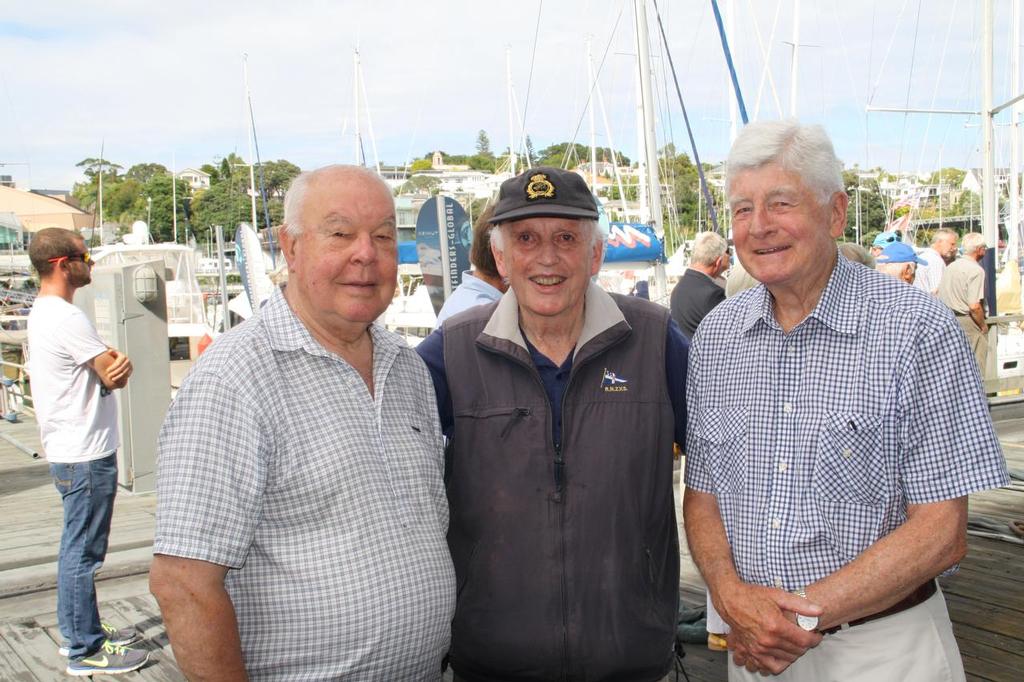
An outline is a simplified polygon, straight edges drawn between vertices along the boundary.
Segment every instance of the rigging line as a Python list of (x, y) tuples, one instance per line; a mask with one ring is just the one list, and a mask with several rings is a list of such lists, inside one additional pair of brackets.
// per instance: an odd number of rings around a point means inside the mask
[[(920, 16), (922, 4), (922, 0), (918, 0), (918, 8), (915, 23), (910, 65), (907, 84), (905, 102), (905, 108), (909, 109), (911, 86), (913, 82), (913, 75), (916, 58), (916, 50), (920, 24)], [(907, 123), (909, 117), (909, 113), (904, 113), (902, 131), (897, 164), (897, 171), (902, 173), (902, 163)]]
[(890, 54), (905, 10), (910, 0), (904, 0), (896, 20), (893, 25), (893, 31), (885, 54), (879, 68), (878, 76), (873, 87), (869, 93), (868, 104), (873, 103), (875, 95), (880, 84), (881, 78), (885, 70), (885, 66)]
[[(850, 67), (850, 61), (849, 52), (845, 40), (845, 33), (842, 29), (842, 24), (839, 18), (836, 0), (832, 0), (832, 8), (836, 26), (837, 32), (840, 38), (840, 44), (844, 58), (844, 65), (848, 79), (851, 84), (855, 82), (852, 71)], [(861, 111), (861, 116), (866, 120), (867, 116), (863, 109), (861, 101), (854, 94), (854, 99)], [(868, 133), (865, 127), (865, 136)]]
[[(753, 121), (758, 119), (762, 95), (766, 77), (770, 84), (770, 90), (773, 96), (777, 109), (778, 117), (782, 117), (782, 108), (778, 96), (775, 82), (770, 67), (770, 58), (780, 12), (782, 0), (778, 0), (770, 34), (767, 52), (765, 49), (753, 6), (753, 0), (747, 0), (749, 12), (752, 18), (755, 33), (763, 62), (763, 66), (755, 102)], [(842, 31), (839, 36), (842, 37)]]
[(721, 43), (733, 86), (734, 92), (743, 124), (748, 124), (748, 117), (745, 104), (743, 99), (728, 42), (717, 0), (711, 0), (713, 10), (720, 37)]
[[(929, 107), (934, 109), (937, 99), (946, 54), (954, 18), (957, 8), (959, 0), (954, 0), (953, 7), (949, 14), (950, 19), (947, 28), (942, 49), (940, 53), (940, 60), (936, 74), (935, 85)], [(934, 117), (929, 113), (923, 136), (920, 155), (919, 153), (917, 168), (920, 170), (924, 162), (924, 158), (926, 147), (931, 125)]]
[(539, 33), (540, 23), (543, 5), (543, 0), (540, 0), (538, 4), (538, 11), (531, 57), (531, 61), (527, 87), (526, 96), (523, 109), (523, 113), (520, 125), (523, 131), (525, 131), (525, 122), (527, 118), (528, 109), (530, 98), (533, 74), (536, 56)]
[[(265, 222), (267, 230), (267, 239), (270, 252), (272, 265), (276, 268), (276, 255), (275, 251), (272, 226), (269, 212), (265, 181), (264, 169), (260, 159), (260, 155), (254, 117), (251, 94), (247, 96), (250, 121), (252, 128), (252, 134), (257, 167), (259, 169), (260, 191)], [(258, 230), (258, 226), (253, 227)]]
[(654, 6), (660, 34), (665, 47), (665, 52), (669, 65), (690, 141), (694, 156), (694, 161), (700, 178), (701, 188), (706, 200), (708, 209), (715, 231), (721, 233), (719, 226), (716, 212), (700, 160), (689, 119), (682, 96), (676, 73), (661, 18), (660, 11), (657, 4), (657, 0), (652, 0)]
[(570, 140), (570, 144), (575, 144), (582, 126), (583, 119), (589, 107), (594, 105), (593, 99), (599, 78), (607, 57), (618, 26), (620, 22), (625, 6), (626, 0), (623, 0), (617, 17), (609, 35), (609, 38), (600, 62), (594, 74), (594, 80), (589, 89), (587, 98), (582, 109), (574, 132)]
[(877, 0), (872, 5), (872, 14), (869, 44), (869, 53), (867, 73), (867, 78), (865, 84), (865, 88), (864, 137), (864, 161), (865, 167), (870, 167), (870, 119), (866, 111), (866, 107), (870, 102), (871, 71), (873, 64), (874, 35)]

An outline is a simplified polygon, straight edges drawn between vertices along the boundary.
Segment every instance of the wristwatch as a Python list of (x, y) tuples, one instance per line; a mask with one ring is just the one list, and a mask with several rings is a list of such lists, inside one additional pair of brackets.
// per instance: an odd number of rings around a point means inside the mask
[[(809, 616), (797, 613), (797, 624), (806, 631), (814, 631), (818, 626), (819, 620), (817, 616)], [(795, 592), (795, 594), (806, 600), (807, 597), (804, 589), (800, 589)]]

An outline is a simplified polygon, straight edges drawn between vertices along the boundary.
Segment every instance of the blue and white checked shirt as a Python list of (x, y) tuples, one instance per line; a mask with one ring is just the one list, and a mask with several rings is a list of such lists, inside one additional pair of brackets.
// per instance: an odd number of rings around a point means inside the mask
[(155, 553), (197, 559), (229, 567), (225, 583), (236, 612), (246, 667), (252, 680), (440, 681), (442, 659), (448, 650), (455, 603), (455, 577), (447, 545), (448, 508), (443, 483), (443, 452), (432, 384), (423, 361), (398, 336), (372, 325), (374, 397), (354, 367), (324, 348), (307, 332), (278, 289), (256, 316), (219, 339), (198, 361), (173, 402), (160, 435)]
[(762, 285), (723, 302), (705, 318), (692, 341), (687, 392), (689, 421), (685, 483), (694, 489), (715, 494), (738, 572), (743, 581), (794, 591), (831, 574), (906, 521), (907, 505), (947, 500), (1008, 483), (1004, 458), (991, 424), (976, 365), (959, 325), (945, 307), (927, 293), (840, 257), (814, 312), (786, 335), (775, 320), (769, 291)]

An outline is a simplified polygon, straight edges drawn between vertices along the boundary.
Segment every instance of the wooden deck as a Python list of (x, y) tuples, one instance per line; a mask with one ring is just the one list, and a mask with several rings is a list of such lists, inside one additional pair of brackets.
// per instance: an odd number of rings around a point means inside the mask
[[(54, 584), (61, 518), (60, 502), (44, 460), (35, 460), (6, 441), (0, 440), (0, 671), (0, 680), (32, 682), (65, 679), (63, 658), (58, 655)], [(1024, 546), (971, 536), (969, 554), (958, 573), (942, 581), (969, 680), (1016, 682), (1024, 678)], [(118, 494), (108, 557), (97, 582), (103, 618), (119, 626), (134, 625), (146, 636), (142, 645), (151, 651), (151, 662), (142, 670), (123, 676), (128, 680), (177, 681), (185, 679), (176, 666), (155, 600), (148, 594), (147, 575), (154, 521), (155, 495)], [(1004, 520), (1024, 519), (1024, 486), (972, 495), (970, 512)], [(687, 645), (684, 663), (691, 682), (717, 682), (725, 680), (725, 654), (697, 645)], [(1024, 407), (1017, 412), (1000, 413), (997, 426), (1010, 467), (1024, 468)], [(681, 589), (687, 607), (704, 604), (703, 585), (684, 547)], [(34, 422), (16, 424), (0, 423), (0, 431), (33, 449), (40, 447)]]

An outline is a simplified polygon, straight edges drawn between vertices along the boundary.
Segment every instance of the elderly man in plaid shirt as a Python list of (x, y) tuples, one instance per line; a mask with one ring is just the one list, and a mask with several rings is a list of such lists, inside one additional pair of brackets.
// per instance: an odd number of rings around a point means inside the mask
[(192, 680), (440, 680), (455, 606), (455, 576), (446, 542), (448, 510), (443, 483), (443, 452), (432, 384), (424, 364), (402, 339), (373, 323), (390, 303), (396, 285), (397, 257), (395, 208), (389, 187), (364, 167), (331, 166), (297, 176), (288, 191), (280, 240), (290, 279), (253, 317), (215, 342), (188, 375), (169, 412), (160, 435), (157, 520), (151, 580), (180, 667)]
[(689, 544), (718, 611), (729, 627), (729, 680), (754, 680), (768, 673), (786, 681), (867, 680), (874, 682), (964, 680), (964, 672), (944, 601), (934, 578), (954, 568), (966, 551), (967, 494), (1007, 483), (1004, 459), (990, 421), (977, 370), (958, 322), (933, 296), (839, 257), (835, 241), (845, 230), (847, 202), (839, 162), (824, 130), (790, 121), (751, 124), (738, 137), (728, 159), (727, 189), (738, 258), (761, 285), (727, 300), (706, 317), (692, 342), (687, 390), (689, 420), (684, 515)]

